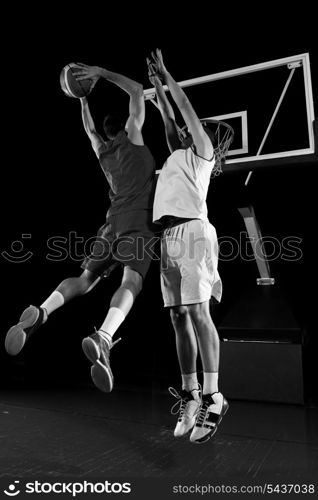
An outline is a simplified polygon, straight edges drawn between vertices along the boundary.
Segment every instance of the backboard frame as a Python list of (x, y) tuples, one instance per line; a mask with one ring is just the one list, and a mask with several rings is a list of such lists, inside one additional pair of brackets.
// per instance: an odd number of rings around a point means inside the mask
[[(309, 52), (296, 55), (278, 59), (217, 73), (181, 81), (179, 84), (182, 88), (206, 83), (265, 70), (282, 66), (287, 66), (291, 71), (289, 79), (290, 80), (295, 69), (301, 68), (303, 72), (303, 79), (304, 83), (308, 139), (309, 147), (300, 149), (263, 154), (260, 152), (252, 156), (247, 156), (240, 158), (227, 158), (227, 166), (241, 164), (245, 166), (249, 164), (252, 169), (259, 162), (262, 164), (267, 161), (271, 163), (282, 160), (282, 164), (285, 164), (284, 159), (289, 159), (294, 161), (298, 156), (301, 160), (308, 155), (315, 155), (315, 142), (314, 123), (315, 119), (313, 95)], [(155, 89), (151, 88), (144, 90), (145, 101), (150, 100), (155, 104)], [(245, 145), (242, 150), (246, 151), (247, 137), (245, 137)], [(265, 142), (269, 128), (264, 135), (263, 142)], [(276, 109), (271, 121), (275, 119)], [(167, 91), (168, 87), (165, 85), (163, 90)], [(217, 119), (216, 115), (208, 117)], [(233, 150), (228, 156), (234, 155)], [(284, 96), (284, 91), (280, 99), (282, 100)], [(285, 88), (287, 89), (289, 82), (287, 82)], [(219, 115), (223, 119), (225, 115)]]

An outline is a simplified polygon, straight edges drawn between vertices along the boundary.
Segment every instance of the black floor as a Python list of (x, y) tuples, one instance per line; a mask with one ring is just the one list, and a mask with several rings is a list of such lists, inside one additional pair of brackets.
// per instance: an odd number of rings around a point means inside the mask
[[(194, 484), (233, 485), (238, 484), (253, 485), (293, 483), (300, 485), (316, 483), (316, 493), (318, 489), (318, 407), (235, 401), (230, 401), (230, 409), (212, 441), (201, 445), (192, 444), (186, 439), (177, 440), (172, 436), (176, 418), (170, 414), (170, 407), (175, 401), (171, 396), (161, 390), (121, 385), (110, 394), (104, 395), (92, 386), (62, 389), (58, 388), (38, 389), (9, 389), (1, 392), (0, 403), (0, 470), (1, 486), (17, 480), (24, 481), (45, 478), (54, 481), (65, 477), (73, 481), (117, 479), (121, 481), (137, 481), (140, 488), (151, 479), (160, 488), (168, 488), (160, 498), (167, 498), (172, 486)], [(153, 491), (151, 498), (157, 498)]]

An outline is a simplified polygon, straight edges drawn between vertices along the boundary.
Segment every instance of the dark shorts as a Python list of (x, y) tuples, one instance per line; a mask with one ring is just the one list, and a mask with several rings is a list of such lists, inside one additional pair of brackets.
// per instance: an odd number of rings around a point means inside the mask
[(154, 234), (154, 226), (152, 223), (152, 210), (135, 210), (130, 212), (109, 216), (107, 217), (106, 222), (98, 231), (95, 241), (92, 246), (90, 255), (86, 257), (81, 266), (82, 267), (101, 277), (106, 277), (119, 265), (126, 266), (138, 272), (144, 279), (146, 275), (153, 259), (160, 259), (155, 253), (154, 247), (158, 238)]

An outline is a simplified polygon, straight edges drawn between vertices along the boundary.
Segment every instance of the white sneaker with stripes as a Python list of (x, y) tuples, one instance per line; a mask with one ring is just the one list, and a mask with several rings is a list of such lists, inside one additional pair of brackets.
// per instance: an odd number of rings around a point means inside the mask
[(224, 396), (219, 392), (211, 394), (203, 395), (202, 398), (202, 402), (196, 417), (195, 425), (190, 436), (190, 441), (194, 443), (203, 443), (207, 441), (215, 434), (222, 419), (230, 406)]

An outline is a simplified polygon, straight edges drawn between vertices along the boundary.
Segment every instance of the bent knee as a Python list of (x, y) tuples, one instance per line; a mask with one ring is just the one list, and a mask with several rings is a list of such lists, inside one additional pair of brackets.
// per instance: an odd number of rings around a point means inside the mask
[(170, 315), (171, 319), (174, 323), (177, 322), (185, 320), (185, 319), (189, 313), (188, 306), (186, 306), (180, 305), (182, 306), (177, 306), (170, 308)]
[(128, 268), (126, 268), (124, 272), (124, 274), (121, 285), (122, 287), (126, 288), (131, 291), (131, 292), (135, 297), (141, 292), (143, 284), (143, 279), (141, 275), (137, 272)]
[(130, 291), (133, 295), (135, 297), (141, 292), (142, 288), (142, 283), (140, 283), (130, 280), (123, 280), (121, 284), (121, 287), (125, 288)]
[(84, 294), (89, 292), (97, 283), (100, 279), (101, 278), (97, 275), (90, 273), (85, 272), (78, 278), (79, 282), (81, 291)]

